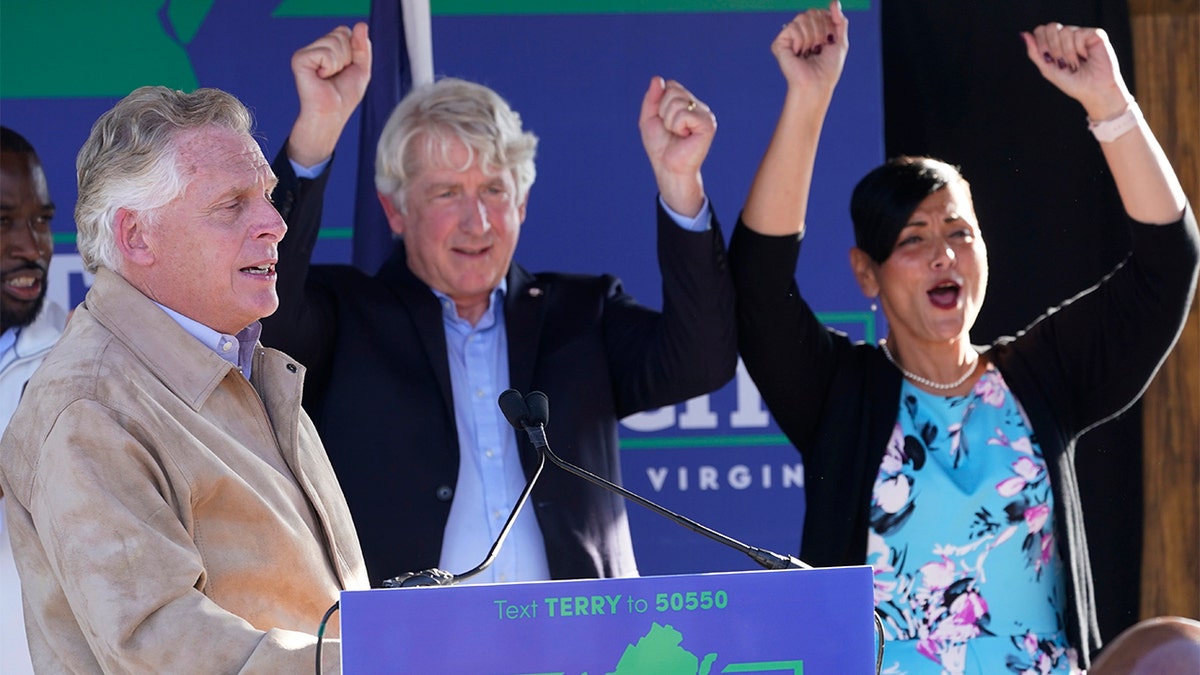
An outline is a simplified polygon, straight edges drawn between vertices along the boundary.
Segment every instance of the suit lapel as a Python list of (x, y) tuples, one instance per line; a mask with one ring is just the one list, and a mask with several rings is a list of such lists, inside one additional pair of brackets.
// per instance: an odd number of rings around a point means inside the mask
[(407, 310), (421, 345), (435, 375), (443, 402), (450, 417), (454, 417), (454, 405), (441, 304), (430, 288), (412, 273), (406, 263), (406, 252), (403, 242), (399, 242), (393, 254), (380, 269), (377, 275), (395, 294)]
[[(396, 295), (408, 311), (421, 344), (435, 374), (444, 405), (453, 419), (454, 406), (441, 304), (428, 286), (413, 274), (407, 266), (404, 244), (399, 242), (392, 256), (381, 268), (377, 275)], [(504, 313), (508, 348), (510, 386), (526, 394), (531, 387), (545, 318), (549, 285), (537, 279), (514, 262), (509, 271)]]
[(537, 360), (547, 305), (548, 284), (535, 278), (515, 263), (510, 268), (508, 279), (508, 291), (505, 304), (505, 323), (507, 336), (510, 386), (525, 394), (529, 393)]

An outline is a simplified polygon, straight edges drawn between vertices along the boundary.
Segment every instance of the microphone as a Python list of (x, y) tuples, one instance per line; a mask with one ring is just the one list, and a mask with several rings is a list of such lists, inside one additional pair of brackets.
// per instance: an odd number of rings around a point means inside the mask
[[(477, 575), (489, 567), (497, 557), (503, 543), (529, 497), (544, 467), (546, 458), (545, 453), (538, 448), (537, 464), (491, 548), (481, 563), (469, 571), (459, 574), (453, 574), (443, 570), (434, 568), (416, 572), (410, 572), (382, 581), (382, 588), (395, 588), (433, 586), (446, 586), (458, 583)], [(501, 409), (512, 424), (512, 418), (502, 404)], [(524, 408), (525, 404), (522, 399), (520, 405)]]
[(545, 430), (549, 415), (548, 397), (543, 392), (534, 391), (523, 398), (517, 390), (509, 389), (501, 394), (498, 403), (508, 420), (516, 429), (525, 431), (540, 456), (547, 458), (555, 465), (573, 474), (645, 507), (684, 527), (745, 554), (766, 569), (813, 569), (810, 565), (792, 556), (779, 554), (768, 550), (748, 545), (672, 511), (596, 474), (563, 460), (552, 451), (548, 443)]

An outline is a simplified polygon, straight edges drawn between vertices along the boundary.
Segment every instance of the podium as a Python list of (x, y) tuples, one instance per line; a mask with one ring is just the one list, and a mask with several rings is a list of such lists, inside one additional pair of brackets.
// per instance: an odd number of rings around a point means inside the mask
[(343, 672), (349, 675), (384, 673), (422, 673), (487, 675), (692, 675), (710, 673), (770, 673), (778, 675), (847, 675), (874, 673), (876, 648), (873, 612), (873, 574), (869, 565), (801, 570), (770, 570), (610, 579), (384, 589), (342, 592), (340, 600)]

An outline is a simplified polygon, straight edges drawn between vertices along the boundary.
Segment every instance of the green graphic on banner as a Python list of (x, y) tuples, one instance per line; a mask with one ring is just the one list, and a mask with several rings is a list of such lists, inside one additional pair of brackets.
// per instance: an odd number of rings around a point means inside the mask
[[(671, 625), (664, 625), (654, 622), (646, 634), (625, 648), (614, 670), (605, 675), (643, 675), (647, 673), (658, 675), (711, 675), (718, 657), (717, 653), (709, 652), (702, 658), (682, 647), (684, 635)], [(716, 673), (771, 673), (803, 675), (803, 660), (798, 660), (730, 663)], [(567, 675), (568, 671), (552, 671), (537, 673), (522, 673), (517, 675)]]
[(189, 44), (194, 38), (204, 20), (207, 16), (213, 4), (213, 0), (195, 0), (188, 2), (172, 2), (167, 5), (167, 16), (178, 40), (184, 44)]
[(367, 17), (369, 13), (371, 0), (283, 0), (272, 13), (273, 17), (309, 18), (314, 17)]
[[(0, 24), (0, 96), (9, 98), (121, 96), (144, 84), (159, 84), (189, 91), (199, 86), (185, 47), (197, 32), (213, 4), (212, 0), (176, 0), (170, 3), (165, 21), (159, 17), (162, 0), (132, 0), (116, 3), (98, 3), (91, 0), (60, 0), (53, 2), (5, 3), (3, 20)], [(37, 67), (30, 67), (30, 58), (38, 58)]]
[[(41, 2), (30, 1), (5, 3), (0, 28), (0, 98), (61, 98), (120, 97), (140, 86), (152, 83), (191, 92), (199, 85), (187, 48), (193, 41), (213, 8), (214, 0), (129, 0), (101, 3), (90, 0), (57, 0)], [(367, 17), (371, 0), (282, 0), (271, 15), (277, 18), (328, 17)], [(30, 67), (31, 55), (39, 55), (36, 67)]]
[(769, 446), (790, 447), (790, 441), (782, 434), (730, 434), (711, 436), (657, 436), (642, 438), (622, 438), (620, 444), (622, 450), (637, 450), (675, 448), (695, 448), (714, 447), (718, 448), (735, 447)]
[(694, 654), (680, 647), (684, 636), (672, 627), (653, 623), (648, 634), (640, 638), (636, 644), (628, 647), (620, 658), (615, 671), (611, 675), (635, 675), (641, 673), (655, 672), (664, 675), (708, 675), (717, 653), (709, 653), (701, 660)]
[(722, 673), (754, 673), (777, 672), (785, 673), (789, 671), (794, 675), (803, 675), (803, 661), (781, 661), (779, 662), (768, 662), (741, 664), (732, 664), (722, 670)]

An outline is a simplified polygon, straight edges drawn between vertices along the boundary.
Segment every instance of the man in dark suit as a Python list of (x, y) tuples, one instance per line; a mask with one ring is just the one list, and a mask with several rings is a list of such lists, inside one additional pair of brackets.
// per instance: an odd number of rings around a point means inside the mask
[[(450, 78), (414, 90), (394, 111), (379, 141), (376, 177), (379, 198), (398, 242), (391, 257), (373, 277), (349, 266), (311, 265), (328, 165), (337, 136), (362, 94), (371, 58), (365, 26), (335, 31), (293, 58), (302, 110), (276, 171), (280, 179), (274, 200), (292, 228), (279, 249), (279, 311), (264, 323), (263, 342), (288, 351), (308, 367), (305, 404), (322, 435), (356, 521), (373, 585), (388, 577), (435, 567), (459, 574), (482, 562), (523, 487), (536, 457), (533, 447), (506, 423), (495, 401), (504, 389), (544, 391), (552, 404), (551, 444), (564, 459), (619, 482), (618, 419), (709, 392), (731, 380), (737, 364), (732, 294), (722, 237), (704, 193), (700, 170), (715, 134), (715, 116), (680, 84), (655, 77), (646, 92), (638, 125), (659, 187), (659, 259), (664, 282), (662, 313), (636, 304), (615, 277), (529, 272), (512, 261), (535, 172), (536, 136), (522, 129), (519, 117), (494, 90)], [(623, 500), (562, 471), (546, 471), (494, 564), (474, 581), (501, 581), (626, 576), (637, 573)]]

